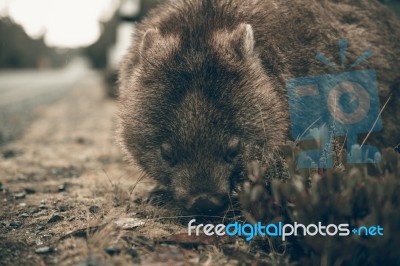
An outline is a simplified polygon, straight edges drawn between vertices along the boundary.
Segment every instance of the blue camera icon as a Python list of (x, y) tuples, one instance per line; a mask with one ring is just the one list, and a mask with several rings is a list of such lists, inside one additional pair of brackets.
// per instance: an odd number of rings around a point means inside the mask
[(317, 139), (322, 143), (320, 149), (305, 151), (300, 154), (298, 160), (298, 168), (332, 168), (332, 138), (338, 136), (346, 136), (347, 142), (347, 163), (377, 163), (380, 159), (379, 150), (375, 147), (358, 144), (357, 135), (363, 133), (375, 132), (382, 130), (382, 121), (380, 117), (380, 107), (376, 72), (372, 69), (362, 70), (291, 79), (286, 82), (290, 115), (292, 137), (297, 140)]

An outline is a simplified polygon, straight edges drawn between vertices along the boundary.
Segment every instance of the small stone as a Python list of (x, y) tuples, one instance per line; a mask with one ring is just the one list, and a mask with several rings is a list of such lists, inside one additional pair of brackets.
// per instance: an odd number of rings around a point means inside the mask
[(37, 230), (41, 231), (45, 229), (45, 226), (41, 225), (40, 224), (37, 228)]
[(24, 202), (18, 204), (20, 205), (18, 206), (22, 207), (26, 207), (27, 204)]
[(67, 220), (70, 222), (76, 219), (76, 217), (74, 216), (71, 217)]
[(47, 254), (53, 251), (54, 250), (50, 247), (46, 246), (39, 248), (35, 250), (35, 253), (38, 254)]
[(21, 226), (22, 224), (22, 222), (20, 221), (13, 221), (8, 225), (11, 227), (17, 228)]
[(22, 192), (14, 194), (15, 199), (21, 199), (25, 198), (26, 194), (25, 192)]
[(24, 218), (30, 217), (31, 216), (27, 213), (23, 213), (19, 215), (19, 217)]
[(60, 215), (55, 214), (54, 213), (50, 219), (49, 219), (47, 223), (53, 223), (58, 222), (64, 220), (64, 217)]
[(39, 208), (42, 209), (47, 209), (47, 206), (46, 205), (42, 203), (42, 204), (39, 205)]
[(26, 195), (27, 194), (35, 194), (36, 192), (36, 190), (32, 188), (25, 188)]
[(59, 185), (58, 188), (58, 192), (64, 192), (66, 189), (66, 184), (61, 184), (63, 185)]
[(89, 209), (90, 212), (94, 214), (94, 213), (98, 213), (100, 208), (97, 206), (90, 206)]
[(137, 218), (121, 218), (114, 222), (117, 226), (118, 227), (122, 229), (129, 230), (134, 229), (140, 226), (143, 226), (145, 223), (146, 222), (141, 219)]
[(31, 215), (40, 211), (38, 210), (40, 209), (34, 208), (30, 209), (27, 211), (30, 215)]
[(68, 210), (70, 208), (66, 205), (62, 205), (58, 207), (58, 211), (60, 212), (64, 212)]
[(105, 250), (106, 253), (111, 256), (118, 255), (121, 251), (122, 250), (118, 247), (112, 246), (108, 247)]

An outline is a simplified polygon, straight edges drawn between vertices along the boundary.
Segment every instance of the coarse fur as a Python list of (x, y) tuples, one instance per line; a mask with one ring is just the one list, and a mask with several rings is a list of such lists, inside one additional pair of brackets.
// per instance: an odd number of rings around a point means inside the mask
[(288, 139), (289, 115), (285, 91), (285, 81), (290, 78), (331, 73), (331, 69), (315, 60), (315, 52), (321, 51), (335, 62), (340, 62), (338, 40), (346, 37), (349, 41), (347, 60), (354, 62), (368, 47), (374, 51), (374, 57), (359, 68), (374, 68), (378, 73), (381, 102), (394, 94), (383, 115), (385, 126), (384, 132), (371, 137), (373, 143), (395, 145), (399, 138), (395, 132), (400, 116), (393, 113), (400, 101), (396, 94), (399, 90), (400, 23), (395, 15), (373, 0), (322, 0), (294, 0), (290, 1), (258, 0), (247, 1), (233, 0), (175, 0), (157, 8), (142, 22), (137, 25), (132, 46), (124, 59), (119, 73), (120, 105), (119, 137), (123, 148), (129, 159), (137, 164), (149, 175), (168, 187), (179, 206), (188, 210), (196, 203), (192, 200), (199, 196), (208, 197), (212, 203), (221, 204), (234, 187), (237, 180), (246, 175), (246, 163), (256, 160), (273, 163), (280, 145)]

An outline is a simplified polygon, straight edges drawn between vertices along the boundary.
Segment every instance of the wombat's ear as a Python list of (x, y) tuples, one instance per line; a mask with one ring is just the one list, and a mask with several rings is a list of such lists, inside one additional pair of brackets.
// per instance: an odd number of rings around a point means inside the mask
[(247, 55), (252, 54), (254, 49), (254, 36), (252, 26), (249, 24), (242, 23), (235, 30), (234, 29), (232, 43), (233, 41), (233, 46), (238, 54), (243, 57)]
[(156, 61), (162, 59), (161, 57), (168, 57), (173, 50), (178, 48), (179, 42), (179, 38), (173, 35), (167, 36), (163, 36), (157, 28), (153, 28), (147, 30), (143, 35), (139, 50), (140, 54), (140, 59), (148, 61), (153, 59)]
[(161, 39), (161, 34), (160, 34), (158, 29), (149, 29), (144, 33), (140, 47), (140, 55), (141, 57), (145, 56), (146, 52), (147, 51), (151, 49), (157, 39)]
[(255, 44), (253, 30), (251, 25), (243, 23), (241, 23), (233, 30), (224, 30), (218, 31), (214, 34), (213, 39), (213, 44), (221, 56), (229, 61), (234, 60), (234, 61), (241, 60), (253, 54)]

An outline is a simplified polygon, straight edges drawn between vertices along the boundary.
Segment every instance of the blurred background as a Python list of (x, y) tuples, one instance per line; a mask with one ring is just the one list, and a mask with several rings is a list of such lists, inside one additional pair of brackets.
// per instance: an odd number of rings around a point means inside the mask
[[(107, 84), (106, 94), (110, 97), (115, 97), (115, 83), (118, 64), (130, 43), (130, 39), (134, 30), (135, 22), (139, 21), (147, 14), (149, 10), (165, 0), (0, 0), (0, 146), (17, 138), (33, 118), (33, 110), (39, 106), (51, 103), (60, 98), (79, 80), (85, 78), (101, 77)], [(400, 14), (400, 0), (380, 0), (385, 4), (389, 5), (394, 11)]]
[(105, 94), (111, 97), (116, 97), (116, 89), (114, 85), (116, 80), (118, 63), (130, 44), (130, 39), (134, 31), (135, 22), (140, 21), (150, 10), (164, 0), (9, 0), (0, 0), (0, 146), (18, 138), (34, 116), (33, 110), (62, 98), (78, 81), (84, 78), (101, 78), (105, 81), (107, 90)]

